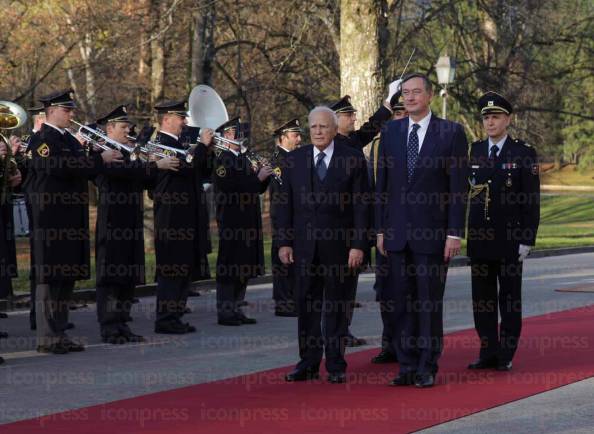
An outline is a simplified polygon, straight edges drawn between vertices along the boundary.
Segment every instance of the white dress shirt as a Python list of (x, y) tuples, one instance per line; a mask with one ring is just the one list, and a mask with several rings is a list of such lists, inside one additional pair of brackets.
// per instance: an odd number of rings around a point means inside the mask
[[(326, 165), (326, 168), (329, 168), (334, 149), (334, 142), (332, 141), (323, 151), (325, 155), (323, 159)], [(317, 157), (321, 151), (313, 145), (313, 156), (314, 168), (317, 163)]]
[(412, 130), (412, 125), (417, 124), (421, 127), (417, 129), (417, 133), (419, 141), (419, 153), (420, 153), (423, 143), (430, 121), (432, 114), (431, 110), (427, 115), (418, 122), (413, 121), (409, 115), (409, 122), (407, 140)]
[(488, 144), (487, 155), (491, 156), (490, 155), (492, 146), (494, 145), (498, 147), (496, 156), (498, 156), (501, 151), (504, 144), (507, 139), (508, 135), (505, 135), (499, 142), (495, 143), (493, 143), (491, 138), (489, 136)]

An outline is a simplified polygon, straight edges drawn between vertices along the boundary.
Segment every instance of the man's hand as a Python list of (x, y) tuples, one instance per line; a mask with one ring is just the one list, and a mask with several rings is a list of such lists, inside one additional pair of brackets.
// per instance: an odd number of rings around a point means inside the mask
[(279, 249), (279, 258), (284, 265), (289, 265), (293, 263), (294, 262), (293, 251), (292, 247), (290, 247), (284, 246)]
[(9, 139), (10, 144), (12, 153), (12, 155), (15, 155), (20, 152), (20, 147), (21, 149), (22, 142), (20, 138), (14, 135), (11, 135)]
[(384, 256), (387, 256), (387, 254), (384, 248), (384, 236), (385, 235), (377, 233), (376, 243), (376, 247), (379, 253)]
[(398, 79), (390, 83), (388, 87), (388, 95), (385, 101), (385, 103), (389, 108), (391, 99), (395, 93), (397, 93), (401, 88), (401, 84), (402, 80)]
[(119, 151), (115, 150), (106, 150), (101, 153), (102, 160), (103, 158), (104, 163), (122, 163), (123, 161), (123, 156)]
[(270, 166), (266, 165), (265, 165), (263, 166), (262, 166), (257, 175), (258, 179), (262, 182), (266, 180), (267, 178), (273, 174), (273, 170)]
[(520, 243), (518, 252), (519, 256), (518, 261), (523, 262), (523, 261), (529, 254), (531, 250), (531, 246), (521, 244)]
[(461, 249), (461, 240), (453, 238), (447, 237), (444, 252), (444, 260), (447, 264), (451, 259), (459, 254)]
[(15, 187), (19, 185), (22, 181), (22, 177), (21, 172), (17, 169), (17, 173), (9, 178), (9, 183), (11, 187)]
[(156, 163), (157, 166), (159, 170), (165, 170), (178, 171), (180, 163), (180, 159), (173, 157), (171, 158), (165, 158), (159, 159)]
[(213, 130), (209, 128), (202, 128), (200, 132), (200, 142), (204, 144), (204, 145), (208, 147), (212, 145), (213, 143), (214, 134), (214, 130)]
[(363, 262), (364, 253), (363, 250), (353, 248), (349, 250), (348, 265), (351, 268), (357, 268), (361, 266)]

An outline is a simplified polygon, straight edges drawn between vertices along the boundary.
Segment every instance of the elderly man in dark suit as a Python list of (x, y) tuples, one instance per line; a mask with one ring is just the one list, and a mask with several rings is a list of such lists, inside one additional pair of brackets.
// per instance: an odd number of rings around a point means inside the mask
[[(279, 257), (284, 264), (295, 263), (300, 361), (294, 370), (286, 376), (286, 381), (302, 381), (318, 377), (319, 366), (325, 349), (328, 380), (332, 383), (341, 383), (346, 381), (345, 373), (347, 364), (344, 358), (344, 347), (348, 324), (349, 289), (357, 275), (356, 271), (363, 261), (363, 252), (368, 243), (368, 204), (369, 192), (366, 162), (361, 152), (333, 142), (338, 128), (336, 114), (328, 107), (317, 107), (308, 115), (312, 145), (303, 146), (288, 155), (283, 178), (283, 193), (287, 204), (279, 210), (278, 224)], [(324, 325), (322, 332), (322, 314)]]
[(394, 347), (400, 364), (400, 374), (392, 381), (392, 385), (415, 385), (420, 388), (433, 386), (438, 368), (437, 362), (443, 347), (443, 297), (448, 261), (459, 253), (465, 225), (467, 158), (467, 140), (461, 125), (438, 118), (432, 114), (429, 106), (433, 94), (430, 81), (423, 74), (410, 74), (402, 79), (402, 95), (409, 118), (389, 122), (382, 133), (380, 144), (376, 184), (376, 192), (379, 198), (375, 216), (378, 233), (377, 249), (388, 258), (389, 275), (381, 295), (389, 306)]

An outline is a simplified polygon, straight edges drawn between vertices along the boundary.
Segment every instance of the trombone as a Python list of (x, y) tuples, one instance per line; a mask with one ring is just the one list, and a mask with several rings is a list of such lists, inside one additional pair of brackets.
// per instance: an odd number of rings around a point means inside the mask
[(116, 150), (121, 152), (123, 151), (127, 153), (131, 156), (136, 153), (135, 147), (120, 143), (110, 138), (103, 131), (82, 124), (76, 121), (72, 120), (72, 123), (78, 126), (78, 131), (74, 134), (77, 134), (85, 141), (103, 150)]

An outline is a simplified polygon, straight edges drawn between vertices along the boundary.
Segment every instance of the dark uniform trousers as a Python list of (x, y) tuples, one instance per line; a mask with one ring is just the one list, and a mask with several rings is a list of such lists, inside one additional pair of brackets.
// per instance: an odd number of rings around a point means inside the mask
[(413, 252), (407, 244), (403, 251), (389, 251), (387, 260), (391, 266), (386, 286), (382, 298), (393, 333), (392, 344), (399, 362), (401, 373), (416, 372), (420, 374), (437, 374), (437, 363), (443, 348), (443, 298), (447, 269), (441, 254), (421, 254)]
[(218, 320), (224, 320), (235, 319), (243, 315), (240, 304), (245, 298), (246, 291), (248, 282), (248, 278), (232, 277), (217, 277), (216, 281), (217, 289), (217, 304)]
[(35, 298), (36, 310), (35, 308), (38, 341), (38, 345), (44, 346), (48, 346), (59, 342), (64, 335), (68, 321), (70, 300), (71, 300), (75, 282), (71, 280), (65, 280), (61, 281), (52, 281), (46, 284), (37, 284)]
[(392, 328), (389, 326), (390, 322), (390, 316), (392, 313), (391, 305), (384, 300), (383, 291), (387, 277), (387, 258), (381, 254), (376, 249), (375, 262), (376, 269), (375, 270), (376, 280), (374, 284), (374, 290), (376, 293), (376, 301), (378, 301), (380, 305), (380, 312), (382, 323), (382, 329), (381, 346), (382, 350), (389, 352), (395, 356), (396, 352), (392, 345), (393, 337)]
[(344, 355), (344, 340), (348, 330), (348, 318), (349, 306), (352, 302), (349, 291), (355, 286), (357, 276), (344, 265), (328, 264), (323, 261), (324, 256), (324, 242), (317, 241), (314, 258), (311, 264), (299, 264), (296, 273), (296, 297), (298, 316), (298, 335), (300, 360), (296, 369), (318, 369), (325, 351), (327, 371), (331, 373), (336, 372), (345, 372), (347, 365)]
[(129, 328), (125, 323), (130, 320), (130, 313), (135, 287), (133, 284), (103, 284), (97, 286), (96, 294), (97, 302), (97, 314), (102, 337), (106, 337), (120, 334), (120, 332), (130, 332)]
[(157, 276), (157, 296), (156, 301), (157, 305), (156, 314), (156, 324), (167, 324), (172, 322), (179, 323), (184, 313), (186, 307), (190, 284), (190, 277), (171, 277)]
[[(517, 348), (522, 326), (521, 286), (522, 278), (522, 262), (508, 259), (496, 260), (484, 260), (472, 258), (471, 264), (473, 309), (475, 325), (481, 343), (479, 356), (481, 360), (488, 360), (496, 357), (505, 362), (512, 360)], [(501, 318), (498, 337), (498, 307)]]

